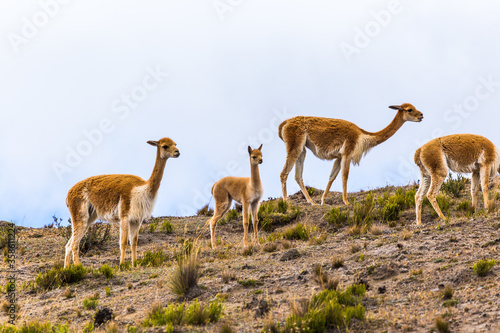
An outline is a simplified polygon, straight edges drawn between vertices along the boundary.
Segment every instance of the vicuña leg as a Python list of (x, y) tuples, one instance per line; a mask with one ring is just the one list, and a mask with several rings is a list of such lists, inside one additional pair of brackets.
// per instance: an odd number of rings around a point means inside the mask
[(491, 166), (489, 165), (485, 165), (481, 168), (480, 173), (481, 187), (483, 194), (484, 206), (484, 208), (487, 212), (489, 209), (489, 180), (491, 172)]
[(332, 184), (336, 178), (341, 168), (341, 163), (342, 159), (341, 158), (337, 158), (332, 168), (328, 183), (325, 190), (321, 200), (321, 205), (324, 205), (324, 203), (329, 193)]
[(480, 173), (475, 171), (472, 175), (471, 180), (471, 189), (472, 205), (475, 211), (476, 209), (477, 211), (477, 201), (480, 188)]
[(431, 180), (431, 184), (427, 194), (429, 201), (434, 209), (441, 219), (445, 220), (445, 217), (440, 208), (437, 202), (436, 198), (439, 191), (446, 177), (447, 172), (443, 174), (436, 174), (432, 175)]
[(349, 205), (349, 203), (347, 199), (347, 184), (350, 167), (351, 161), (351, 159), (347, 158), (343, 158), (341, 163), (342, 169), (343, 190), (343, 200), (345, 204), (345, 205)]
[(128, 234), (129, 232), (129, 240), (131, 244), (131, 250), (132, 264), (135, 268), (135, 264), (137, 259), (137, 247), (139, 231), (141, 224), (139, 221), (130, 222)]
[(65, 247), (65, 262), (64, 266), (65, 268), (69, 267), (69, 266), (71, 262), (72, 252), (72, 248), (73, 236), (71, 236), (67, 243)]
[(248, 243), (248, 237), (249, 217), (249, 204), (246, 202), (242, 202), (242, 214), (243, 218), (244, 234), (244, 245), (246, 246)]
[(252, 218), (254, 233), (255, 240), (258, 244), (258, 217), (259, 203), (258, 201), (252, 203), (250, 208), (252, 216)]
[(68, 267), (70, 264), (70, 260), (68, 250), (70, 250), (72, 254), (73, 260), (74, 265), (80, 265), (79, 256), (79, 245), (81, 240), (87, 231), (90, 225), (97, 219), (97, 215), (95, 213), (90, 213), (88, 209), (84, 207), (81, 212), (72, 215), (73, 219), (72, 224), (72, 235), (66, 246), (65, 267)]
[(423, 225), (422, 224), (421, 219), (422, 207), (422, 203), (425, 196), (429, 189), (431, 183), (431, 179), (430, 175), (422, 173), (421, 171), (421, 182), (418, 190), (415, 197), (416, 207), (416, 216), (417, 226)]
[(280, 175), (280, 177), (282, 188), (283, 199), (288, 200), (286, 183), (289, 174), (297, 160), (301, 155), (305, 145), (306, 139), (305, 134), (300, 137), (290, 137), (288, 141), (285, 142), (286, 146), (287, 155), (284, 167)]
[(128, 243), (129, 231), (129, 227), (128, 218), (125, 217), (121, 219), (120, 226), (120, 264), (123, 264), (125, 258), (127, 245)]
[(305, 186), (303, 182), (303, 177), (302, 179), (304, 163), (306, 155), (306, 148), (304, 147), (298, 159), (296, 160), (295, 165), (295, 179), (299, 186), (304, 196), (309, 203), (313, 205), (316, 205), (309, 195)]
[(217, 223), (227, 212), (229, 209), (231, 205), (232, 201), (226, 193), (225, 198), (225, 200), (223, 195), (220, 199), (216, 199), (215, 208), (213, 217), (209, 220), (211, 235), (211, 243), (212, 249), (216, 249), (215, 235), (215, 231)]

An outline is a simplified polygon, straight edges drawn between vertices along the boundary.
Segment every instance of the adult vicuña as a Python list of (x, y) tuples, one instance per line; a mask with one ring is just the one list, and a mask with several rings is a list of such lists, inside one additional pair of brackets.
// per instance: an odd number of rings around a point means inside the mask
[(123, 263), (128, 239), (131, 244), (132, 254), (132, 263), (135, 264), (139, 229), (143, 221), (151, 216), (156, 197), (162, 178), (167, 159), (171, 157), (177, 158), (180, 154), (175, 142), (168, 138), (164, 138), (158, 141), (148, 141), (148, 144), (158, 147), (155, 165), (150, 178), (146, 181), (134, 175), (105, 175), (90, 177), (76, 184), (69, 190), (66, 201), (72, 218), (72, 235), (66, 246), (65, 267), (70, 266), (70, 256), (72, 252), (74, 265), (79, 265), (79, 243), (90, 225), (98, 218), (110, 222), (120, 222), (120, 248), (121, 252), (120, 263)]
[(249, 214), (251, 213), (252, 217), (255, 240), (258, 240), (258, 217), (257, 215), (261, 198), (263, 194), (263, 188), (260, 177), (258, 164), (262, 164), (263, 160), (261, 151), (262, 145), (257, 149), (253, 149), (248, 145), (248, 150), (250, 158), (251, 170), (251, 177), (226, 177), (221, 179), (214, 184), (212, 188), (212, 194), (215, 200), (215, 208), (213, 217), (209, 220), (211, 235), (211, 244), (213, 249), (216, 249), (215, 238), (215, 230), (217, 222), (226, 214), (230, 207), (233, 199), (242, 205), (242, 210), (244, 230), (244, 244), (247, 245), (247, 238), (249, 222)]
[(488, 196), (488, 186), (490, 177), (500, 171), (500, 160), (499, 153), (493, 143), (486, 138), (478, 135), (464, 134), (458, 134), (442, 137), (431, 140), (416, 151), (415, 156), (415, 163), (419, 166), (421, 173), (421, 182), (416, 197), (416, 217), (417, 225), (422, 225), (421, 220), (421, 209), (424, 196), (426, 195), (435, 211), (437, 212), (440, 218), (445, 219), (445, 217), (438, 205), (436, 198), (440, 188), (449, 173), (449, 170), (460, 173), (472, 173), (471, 190), (473, 208), (477, 209), (477, 198), (480, 185), (482, 188), (485, 209), (489, 209)]
[(285, 164), (280, 176), (282, 186), (283, 198), (287, 200), (286, 180), (295, 163), (295, 178), (302, 192), (309, 203), (314, 204), (307, 191), (302, 180), (303, 166), (306, 154), (306, 147), (310, 149), (314, 155), (323, 160), (335, 160), (325, 191), (320, 204), (324, 203), (333, 182), (342, 168), (343, 183), (343, 200), (345, 204), (349, 204), (347, 197), (347, 185), (350, 163), (359, 164), (361, 159), (369, 150), (390, 138), (406, 121), (419, 122), (423, 120), (423, 114), (410, 104), (406, 103), (399, 106), (389, 106), (389, 108), (399, 110), (391, 123), (381, 131), (372, 133), (364, 130), (352, 123), (344, 120), (318, 117), (304, 116), (293, 117), (281, 123), (278, 132), (281, 139), (285, 142), (287, 155)]

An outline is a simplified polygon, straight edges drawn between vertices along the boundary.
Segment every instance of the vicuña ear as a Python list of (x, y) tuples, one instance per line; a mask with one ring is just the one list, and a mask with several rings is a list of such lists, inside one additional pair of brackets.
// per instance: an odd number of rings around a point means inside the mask
[(394, 105), (390, 106), (389, 107), (389, 108), (397, 110), (400, 110), (401, 108), (401, 106), (397, 106)]
[(248, 151), (250, 155), (252, 153), (252, 149), (249, 145), (248, 147)]
[(261, 151), (263, 144), (261, 144), (258, 149), (260, 151)]
[(149, 140), (151, 141), (147, 141), (147, 143), (153, 146), (158, 146), (159, 142), (157, 141), (153, 141)]

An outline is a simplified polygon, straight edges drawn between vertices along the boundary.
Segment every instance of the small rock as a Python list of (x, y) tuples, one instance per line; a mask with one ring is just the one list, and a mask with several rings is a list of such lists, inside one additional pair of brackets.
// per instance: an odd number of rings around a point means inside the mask
[(221, 291), (223, 292), (221, 293), (227, 293), (229, 292), (237, 286), (239, 285), (236, 283), (233, 284), (224, 286)]
[(113, 314), (112, 310), (106, 307), (101, 307), (95, 314), (94, 319), (94, 323), (95, 327), (98, 327), (106, 323), (112, 319), (113, 315)]
[(385, 294), (386, 292), (386, 286), (384, 285), (378, 288), (378, 293), (381, 294)]
[(290, 249), (284, 253), (280, 259), (280, 261), (287, 261), (295, 259), (300, 257), (300, 254), (298, 250), (296, 249)]

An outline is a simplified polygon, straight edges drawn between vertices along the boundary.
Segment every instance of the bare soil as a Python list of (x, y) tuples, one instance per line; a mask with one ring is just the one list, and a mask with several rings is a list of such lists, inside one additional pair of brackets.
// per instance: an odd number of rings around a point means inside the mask
[[(19, 228), (16, 266), (17, 270), (17, 295), (20, 307), (18, 323), (35, 320), (66, 323), (77, 332), (92, 320), (96, 310), (84, 310), (83, 299), (99, 292), (99, 306), (111, 309), (120, 331), (127, 331), (127, 326), (137, 327), (139, 331), (162, 331), (155, 328), (144, 329), (140, 326), (154, 303), (167, 304), (180, 301), (167, 287), (169, 278), (175, 266), (175, 254), (181, 250), (183, 240), (189, 238), (196, 239), (201, 248), (199, 257), (201, 263), (198, 299), (206, 303), (220, 293), (227, 297), (223, 320), (203, 327), (176, 326), (175, 332), (219, 332), (222, 323), (229, 323), (236, 332), (261, 332), (267, 319), (282, 323), (290, 313), (289, 301), (309, 297), (322, 289), (313, 279), (313, 265), (320, 264), (329, 275), (340, 280), (340, 289), (354, 283), (366, 283), (368, 290), (363, 302), (366, 309), (366, 320), (354, 323), (350, 332), (429, 332), (435, 328), (435, 319), (440, 316), (450, 323), (450, 332), (500, 332), (500, 269), (499, 265), (500, 231), (500, 218), (497, 212), (467, 217), (455, 210), (456, 203), (451, 206), (449, 221), (440, 221), (431, 215), (430, 207), (425, 207), (423, 215), (424, 228), (416, 228), (413, 209), (403, 212), (395, 227), (389, 227), (386, 222), (375, 221), (375, 231), (357, 235), (351, 234), (349, 226), (336, 228), (326, 222), (322, 216), (332, 205), (342, 207), (341, 194), (332, 192), (326, 206), (310, 206), (299, 192), (290, 198), (301, 210), (298, 220), (313, 228), (313, 237), (328, 236), (321, 246), (308, 241), (294, 240), (289, 244), (276, 241), (276, 252), (268, 253), (263, 250), (265, 244), (256, 244), (256, 254), (243, 256), (243, 227), (240, 221), (234, 220), (217, 227), (218, 251), (210, 249), (210, 235), (206, 224), (208, 216), (173, 217), (174, 233), (168, 234), (160, 231), (150, 232), (147, 223), (141, 230), (138, 249), (139, 258), (147, 250), (162, 248), (169, 256), (168, 263), (158, 268), (138, 267), (123, 271), (117, 270), (112, 279), (90, 274), (82, 282), (68, 286), (76, 296), (70, 299), (64, 296), (67, 287), (45, 292), (34, 292), (22, 284), (34, 279), (39, 271), (63, 259), (66, 240), (59, 229)], [(103, 246), (92, 250), (81, 258), (83, 265), (97, 269), (104, 264), (115, 266), (119, 263), (118, 226), (112, 226), (112, 238)], [(480, 259), (494, 259), (498, 262), (485, 277), (477, 277), (472, 270), (472, 265)], [(453, 287), (455, 304), (448, 307), (443, 306), (442, 290), (448, 286)], [(236, 281), (250, 279), (261, 281), (261, 286), (245, 287)], [(224, 270), (233, 273), (236, 279), (224, 284), (221, 277)], [(372, 191), (378, 196), (385, 191), (395, 192), (394, 186)], [(335, 269), (332, 261), (343, 257), (344, 265)], [(259, 236), (267, 243), (270, 232), (259, 231)], [(312, 198), (320, 202), (321, 191), (316, 191)], [(367, 192), (353, 193), (359, 201)], [(0, 322), (9, 320), (2, 311)], [(105, 295), (105, 287), (111, 288), (110, 296)], [(2, 263), (2, 272), (7, 270), (7, 263)]]

